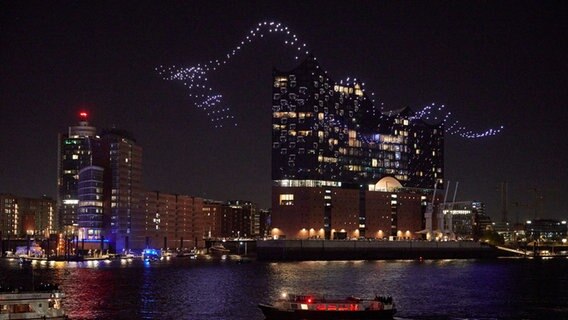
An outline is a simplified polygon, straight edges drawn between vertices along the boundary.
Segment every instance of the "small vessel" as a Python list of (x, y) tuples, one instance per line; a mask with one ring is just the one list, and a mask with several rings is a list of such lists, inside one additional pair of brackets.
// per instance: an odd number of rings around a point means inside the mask
[(317, 297), (310, 295), (284, 295), (283, 298), (277, 300), (272, 304), (258, 304), (267, 320), (290, 320), (335, 319), (392, 319), (396, 311), (392, 297), (388, 297), (376, 296), (372, 299), (363, 299), (354, 297), (340, 298)]
[(0, 287), (0, 320), (15, 319), (68, 319), (62, 307), (62, 301), (64, 294), (58, 290), (57, 286), (49, 285), (45, 285), (38, 291), (21, 291)]
[(183, 250), (178, 252), (176, 256), (177, 257), (184, 257), (195, 258), (197, 255), (197, 250), (198, 249), (194, 248), (190, 250)]
[(209, 248), (209, 252), (213, 254), (227, 254), (231, 251), (230, 250), (226, 248), (221, 244), (217, 245), (216, 245)]
[(21, 257), (19, 259), (19, 264), (23, 266), (30, 266), (32, 264), (32, 260), (27, 258)]
[(161, 259), (161, 255), (159, 250), (150, 248), (147, 248), (143, 250), (142, 256), (144, 261), (157, 261)]

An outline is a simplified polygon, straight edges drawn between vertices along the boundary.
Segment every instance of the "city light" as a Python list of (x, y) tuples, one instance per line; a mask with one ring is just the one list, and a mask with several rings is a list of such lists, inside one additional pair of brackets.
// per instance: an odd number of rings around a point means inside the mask
[[(165, 80), (171, 80), (181, 81), (189, 92), (189, 97), (196, 100), (194, 106), (206, 113), (211, 123), (217, 128), (229, 125), (237, 126), (234, 113), (222, 100), (223, 95), (217, 92), (208, 84), (210, 72), (219, 70), (242, 50), (255, 41), (272, 34), (279, 36), (283, 46), (291, 47), (295, 50), (293, 55), (295, 60), (305, 57), (310, 54), (306, 43), (301, 43), (296, 35), (288, 27), (281, 23), (272, 21), (265, 21), (257, 24), (238, 42), (222, 56), (216, 59), (212, 59), (205, 63), (188, 67), (180, 66), (167, 66), (161, 65), (154, 70)], [(416, 114), (415, 118), (443, 124), (447, 134), (469, 139), (483, 138), (499, 134), (504, 128), (503, 126), (488, 129), (484, 131), (474, 131), (460, 124), (459, 120), (453, 120), (451, 112), (445, 112), (445, 106), (433, 103), (421, 108)], [(365, 83), (354, 77), (348, 77), (344, 80), (340, 80), (335, 88), (336, 91), (340, 90), (355, 94), (371, 100), (374, 105), (372, 112), (373, 116), (380, 116), (388, 114), (383, 103), (378, 104), (375, 99), (375, 93), (366, 94)]]

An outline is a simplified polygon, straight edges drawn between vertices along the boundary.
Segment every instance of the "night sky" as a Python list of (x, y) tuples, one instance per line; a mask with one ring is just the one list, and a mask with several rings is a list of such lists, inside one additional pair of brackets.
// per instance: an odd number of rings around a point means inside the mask
[(0, 192), (35, 197), (45, 194), (56, 198), (57, 134), (77, 122), (78, 110), (89, 110), (91, 124), (99, 128), (115, 127), (131, 131), (144, 150), (144, 184), (146, 189), (199, 196), (219, 200), (240, 199), (256, 201), (262, 207), (270, 207), (272, 67), (288, 71), (299, 63), (293, 48), (284, 46), (281, 35), (268, 36), (247, 46), (224, 67), (209, 74), (209, 82), (223, 97), (223, 103), (233, 109), (238, 127), (214, 128), (204, 111), (197, 109), (182, 82), (163, 80), (154, 69), (161, 65), (192, 66), (225, 56), (261, 21), (278, 21), (289, 27), (317, 58), (332, 79), (360, 78), (388, 110), (408, 106), (417, 110), (430, 103), (444, 104), (452, 116), (470, 129), (478, 131), (505, 126), (499, 136), (471, 140), (453, 136), (446, 137), (445, 161), (446, 179), (459, 182), (458, 200), (484, 200), (488, 214), (498, 221), (500, 217), (500, 181), (509, 182), (509, 219), (534, 218), (536, 193), (542, 196), (538, 206), (541, 217), (568, 219), (568, 156), (565, 125), (568, 119), (568, 5), (560, 1), (511, 2), (491, 1), (407, 2), (345, 1), (341, 6), (322, 2), (178, 2), (42, 2), (4, 1), (0, 4)]

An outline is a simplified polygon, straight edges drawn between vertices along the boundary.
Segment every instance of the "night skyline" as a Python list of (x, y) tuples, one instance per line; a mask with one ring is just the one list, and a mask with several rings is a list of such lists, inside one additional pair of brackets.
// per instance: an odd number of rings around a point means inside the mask
[(289, 5), (274, 3), (255, 5), (186, 3), (158, 4), (95, 4), (70, 3), (66, 5), (3, 3), (0, 10), (1, 78), (0, 191), (25, 196), (56, 195), (57, 134), (77, 123), (79, 110), (89, 110), (91, 125), (100, 128), (116, 127), (130, 131), (144, 150), (143, 177), (145, 188), (222, 200), (241, 199), (258, 202), (261, 207), (270, 207), (271, 87), (272, 67), (287, 71), (299, 64), (293, 49), (281, 46), (276, 35), (247, 48), (209, 79), (234, 112), (238, 127), (214, 128), (204, 112), (194, 107), (185, 87), (174, 81), (164, 81), (154, 69), (162, 65), (192, 66), (222, 56), (243, 38), (250, 28), (263, 21), (283, 22), (309, 47), (332, 78), (357, 77), (384, 102), (386, 110), (409, 106), (415, 110), (432, 103), (443, 105), (462, 123), (476, 132), (504, 125), (501, 135), (470, 140), (454, 136), (446, 136), (446, 179), (459, 182), (458, 200), (483, 200), (492, 219), (500, 219), (499, 182), (509, 181), (509, 218), (532, 218), (535, 187), (544, 195), (541, 217), (566, 218), (567, 206), (561, 196), (568, 191), (563, 121), (568, 121), (566, 84), (566, 6), (559, 2), (536, 3), (490, 2), (456, 3), (363, 2), (358, 5), (333, 6), (315, 2)]

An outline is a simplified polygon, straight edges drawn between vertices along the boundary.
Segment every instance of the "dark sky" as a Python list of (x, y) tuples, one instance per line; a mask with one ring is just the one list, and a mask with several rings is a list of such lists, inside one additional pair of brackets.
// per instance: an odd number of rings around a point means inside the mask
[(3, 1), (0, 7), (0, 191), (23, 196), (56, 195), (57, 134), (76, 122), (79, 109), (89, 109), (92, 124), (100, 128), (115, 126), (132, 132), (144, 150), (144, 183), (147, 189), (206, 197), (220, 200), (241, 199), (256, 201), (264, 208), (270, 205), (271, 100), (272, 68), (291, 69), (296, 65), (293, 48), (282, 46), (282, 36), (268, 36), (246, 47), (222, 69), (210, 74), (208, 79), (235, 113), (239, 127), (214, 129), (204, 112), (196, 108), (185, 87), (179, 82), (162, 80), (154, 68), (160, 65), (192, 66), (227, 55), (259, 21), (275, 20), (289, 27), (318, 59), (333, 80), (356, 77), (365, 82), (367, 90), (375, 92), (387, 109), (408, 106), (416, 109), (433, 102), (446, 105), (456, 119), (474, 131), (504, 126), (503, 134), (474, 141), (453, 136), (446, 137), (446, 180), (459, 181), (458, 200), (482, 200), (492, 218), (500, 218), (500, 181), (509, 181), (510, 219), (534, 217), (536, 189), (542, 196), (538, 210), (542, 217), (568, 218), (568, 157), (565, 124), (568, 119), (568, 14), (567, 5), (561, 1), (455, 1), (441, 2), (375, 1), (315, 2), (305, 1), (213, 2), (175, 1), (137, 2), (45, 2)]

